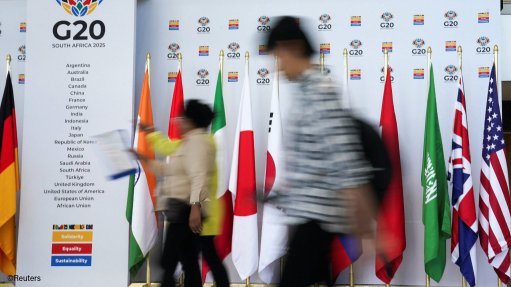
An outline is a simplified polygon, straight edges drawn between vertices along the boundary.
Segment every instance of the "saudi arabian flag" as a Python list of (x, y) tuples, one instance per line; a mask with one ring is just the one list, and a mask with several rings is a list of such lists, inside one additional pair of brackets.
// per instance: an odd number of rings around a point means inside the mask
[(450, 205), (449, 201), (447, 179), (442, 142), (438, 119), (436, 101), (434, 78), (432, 64), (430, 64), (430, 80), (427, 107), (424, 139), (423, 160), (421, 179), (423, 190), (423, 216), (422, 218), (424, 226), (424, 256), (425, 272), (433, 279), (438, 282), (441, 280), (445, 267), (446, 261), (446, 241), (451, 235), (451, 230)]

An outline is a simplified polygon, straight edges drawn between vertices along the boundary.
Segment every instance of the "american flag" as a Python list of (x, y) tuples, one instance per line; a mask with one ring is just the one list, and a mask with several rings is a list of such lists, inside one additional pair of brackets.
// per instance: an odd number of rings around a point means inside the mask
[(476, 276), (476, 246), (478, 227), (474, 197), (474, 192), (471, 171), (471, 159), (469, 143), (468, 129), (463, 79), (460, 77), (458, 85), (458, 95), (455, 107), (454, 127), (452, 139), (452, 149), (449, 161), (449, 173), (448, 178), (452, 183), (452, 201), (453, 211), (451, 246), (452, 262), (458, 265), (463, 276), (471, 286), (475, 286)]
[(505, 145), (502, 121), (500, 111), (495, 69), (495, 65), (493, 65), (490, 78), (487, 101), (482, 156), (481, 183), (479, 205), (480, 210), (479, 219), (479, 235), (482, 248), (486, 254), (490, 263), (494, 268), (499, 278), (505, 283), (510, 282), (510, 258), (508, 253), (511, 242), (511, 236), (510, 227), (511, 223), (510, 206), (510, 202), (507, 166), (504, 149)]

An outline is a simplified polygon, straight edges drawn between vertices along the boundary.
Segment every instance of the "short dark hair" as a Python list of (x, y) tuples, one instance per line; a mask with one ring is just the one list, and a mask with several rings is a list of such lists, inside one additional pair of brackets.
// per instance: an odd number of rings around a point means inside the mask
[(299, 18), (294, 17), (290, 16), (284, 16), (279, 18), (277, 23), (271, 30), (267, 40), (267, 46), (270, 51), (274, 50), (279, 42), (287, 42), (291, 43), (294, 42), (303, 45), (303, 56), (309, 58), (315, 53), (310, 41), (305, 32), (301, 27)]
[(201, 128), (207, 128), (211, 123), (214, 117), (214, 113), (208, 105), (203, 103), (198, 100), (194, 99), (192, 100), (188, 100), (186, 103), (184, 114), (185, 117), (193, 122), (196, 127)]

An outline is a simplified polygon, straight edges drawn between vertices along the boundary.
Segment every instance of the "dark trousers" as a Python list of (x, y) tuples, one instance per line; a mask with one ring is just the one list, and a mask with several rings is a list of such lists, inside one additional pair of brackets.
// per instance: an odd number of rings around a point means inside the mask
[(200, 242), (202, 254), (210, 269), (213, 275), (216, 287), (229, 287), (229, 281), (227, 273), (225, 268), (222, 262), (217, 253), (214, 243), (214, 236), (200, 236)]
[(198, 260), (199, 247), (198, 244), (198, 236), (191, 231), (187, 222), (185, 223), (170, 223), (167, 229), (165, 244), (161, 262), (162, 267), (164, 270), (164, 275), (162, 287), (174, 287), (175, 285), (174, 275), (178, 262), (181, 262), (185, 276), (185, 287), (201, 287), (202, 285), (201, 275)]
[(317, 222), (311, 221), (304, 224), (298, 225), (290, 241), (288, 254), (286, 259), (281, 281), (279, 287), (306, 287), (315, 283), (323, 283), (328, 286), (332, 286), (330, 271), (330, 249), (332, 240), (334, 235), (323, 230)]

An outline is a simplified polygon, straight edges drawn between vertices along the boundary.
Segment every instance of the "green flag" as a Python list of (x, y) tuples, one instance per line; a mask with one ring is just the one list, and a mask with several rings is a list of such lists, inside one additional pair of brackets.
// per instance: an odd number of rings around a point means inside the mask
[(222, 129), (226, 127), (226, 119), (224, 105), (222, 87), (222, 74), (220, 70), (218, 74), (216, 89), (215, 92), (214, 106), (214, 110), (215, 116), (212, 123), (212, 134), (215, 134)]
[(438, 120), (433, 70), (432, 63), (429, 68), (430, 70), (430, 80), (427, 107), (424, 139), (423, 160), (421, 179), (423, 190), (423, 210), (422, 219), (425, 227), (424, 232), (424, 256), (425, 272), (433, 279), (438, 282), (441, 280), (445, 267), (446, 261), (446, 241), (451, 235), (450, 201), (449, 201), (447, 179), (440, 128)]

